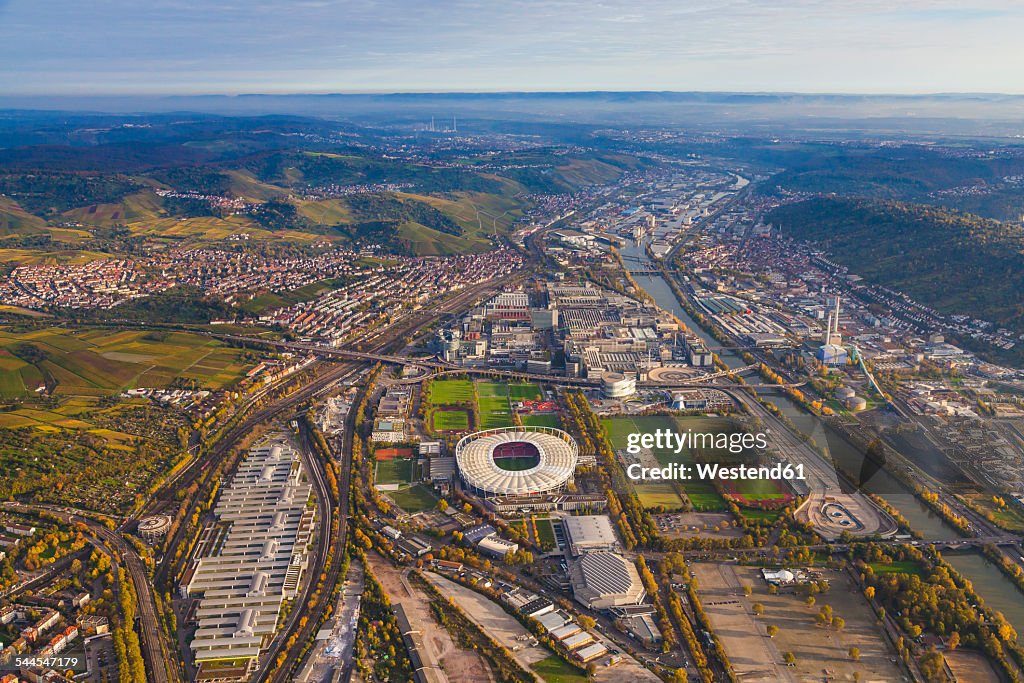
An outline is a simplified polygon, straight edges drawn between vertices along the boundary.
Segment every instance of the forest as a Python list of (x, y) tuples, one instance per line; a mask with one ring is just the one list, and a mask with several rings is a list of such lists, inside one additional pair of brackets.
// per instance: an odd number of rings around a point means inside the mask
[(818, 243), (832, 258), (869, 282), (898, 290), (944, 314), (961, 314), (984, 319), (1012, 328), (1024, 330), (1024, 306), (1020, 294), (1024, 289), (1024, 230), (1018, 225), (997, 222), (971, 214), (930, 206), (892, 201), (831, 197), (821, 197), (778, 207), (766, 219), (786, 236)]

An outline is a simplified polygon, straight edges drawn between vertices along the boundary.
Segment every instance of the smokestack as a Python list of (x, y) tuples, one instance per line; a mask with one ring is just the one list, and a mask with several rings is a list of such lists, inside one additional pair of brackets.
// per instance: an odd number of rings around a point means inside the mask
[(835, 334), (838, 334), (839, 319), (840, 313), (840, 298), (837, 294), (835, 301), (834, 322), (835, 327), (834, 330)]

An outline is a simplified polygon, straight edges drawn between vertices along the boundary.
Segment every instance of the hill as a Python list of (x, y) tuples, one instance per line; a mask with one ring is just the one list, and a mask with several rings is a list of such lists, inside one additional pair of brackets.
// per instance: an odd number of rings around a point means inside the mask
[(974, 316), (1024, 331), (1024, 307), (1020, 298), (1024, 288), (1024, 228), (942, 208), (891, 201), (831, 197), (813, 199), (780, 207), (769, 214), (767, 219), (787, 236), (819, 243), (836, 261), (845, 265), (869, 282), (894, 288), (943, 313)]
[(0, 194), (0, 236), (17, 235), (21, 236), (39, 233), (45, 231), (46, 221), (25, 211), (18, 203)]

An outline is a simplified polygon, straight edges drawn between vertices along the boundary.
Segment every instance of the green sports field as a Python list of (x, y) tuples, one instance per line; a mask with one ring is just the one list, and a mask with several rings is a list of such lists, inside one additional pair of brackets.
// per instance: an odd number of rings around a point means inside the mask
[(443, 409), (437, 409), (431, 412), (431, 424), (432, 430), (436, 432), (445, 431), (464, 431), (469, 429), (469, 415), (463, 410)]
[(522, 415), (520, 418), (523, 425), (530, 426), (548, 427), (555, 428), (560, 428), (560, 421), (558, 415), (548, 414), (541, 414), (539, 415)]
[(389, 491), (384, 493), (389, 497), (400, 507), (405, 511), (409, 513), (413, 513), (428, 510), (434, 508), (437, 504), (439, 500), (430, 489), (422, 484), (416, 484), (408, 487), (404, 487), (397, 491)]
[(474, 390), (472, 381), (459, 379), (447, 379), (443, 380), (433, 380), (430, 385), (430, 406), (450, 406), (471, 403), (474, 399)]
[(411, 482), (413, 475), (413, 461), (411, 458), (403, 459), (397, 458), (392, 460), (377, 461), (376, 466), (374, 480), (376, 484), (406, 484)]
[[(696, 416), (692, 417), (660, 416), (646, 416), (616, 417), (603, 420), (614, 450), (626, 448), (629, 433), (653, 433), (659, 429), (674, 431), (678, 433), (690, 430), (697, 432), (735, 432), (735, 427), (730, 421), (721, 418)], [(645, 507), (653, 508), (657, 507), (676, 508), (684, 504), (673, 482), (648, 482), (636, 485), (634, 489)], [(710, 482), (700, 481), (685, 481), (682, 486), (694, 509), (704, 511), (717, 511), (728, 509), (725, 501)], [(693, 464), (695, 453), (686, 449), (677, 455), (674, 449), (662, 448), (652, 448), (652, 452), (661, 465), (676, 463)]]
[(508, 385), (508, 395), (512, 401), (535, 400), (541, 400), (543, 396), (538, 386), (530, 383), (514, 383)]
[(510, 402), (508, 385), (501, 382), (480, 381), (476, 382), (477, 402), (480, 418), (479, 429), (487, 429), (513, 426), (512, 411)]

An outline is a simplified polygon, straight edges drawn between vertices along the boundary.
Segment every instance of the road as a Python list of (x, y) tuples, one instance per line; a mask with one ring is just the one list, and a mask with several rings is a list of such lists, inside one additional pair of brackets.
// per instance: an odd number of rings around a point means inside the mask
[[(283, 664), (271, 675), (270, 671), (283, 645), (295, 631), (301, 618), (306, 618), (306, 625), (298, 631), (297, 644), (310, 642), (320, 626), (320, 619), (329, 602), (330, 590), (336, 585), (344, 559), (344, 553), (348, 514), (351, 465), (351, 450), (355, 411), (351, 411), (346, 424), (344, 445), (340, 464), (339, 499), (337, 509), (331, 499), (323, 463), (315, 456), (316, 451), (304, 422), (300, 420), (300, 455), (307, 473), (313, 483), (321, 531), (318, 537), (316, 554), (307, 571), (308, 580), (301, 597), (295, 601), (296, 608), (291, 611), (287, 622), (264, 655), (253, 681), (288, 681), (300, 651), (298, 646), (289, 649)], [(320, 589), (321, 595), (317, 605), (311, 610), (299, 608), (309, 603), (312, 593), (316, 590), (321, 572), (327, 575)], [(339, 523), (335, 535), (329, 538), (335, 518)], [(334, 551), (329, 567), (328, 560), (332, 547)]]
[(83, 523), (97, 537), (106, 543), (109, 549), (117, 553), (127, 570), (137, 597), (138, 618), (142, 637), (140, 643), (147, 666), (147, 678), (154, 683), (168, 683), (180, 680), (177, 668), (169, 665), (167, 645), (164, 639), (153, 591), (145, 565), (135, 549), (118, 533), (78, 511), (51, 505), (27, 505), (16, 503), (5, 503), (8, 509), (27, 511), (44, 511), (59, 518), (67, 524)]

